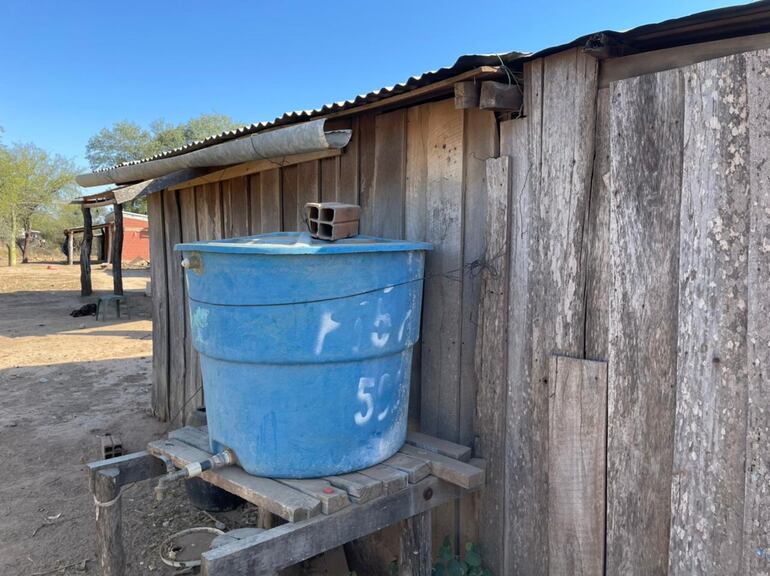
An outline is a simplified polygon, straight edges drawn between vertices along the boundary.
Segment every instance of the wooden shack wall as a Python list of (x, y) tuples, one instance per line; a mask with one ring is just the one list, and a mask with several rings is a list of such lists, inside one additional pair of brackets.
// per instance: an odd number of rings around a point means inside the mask
[(498, 123), (492, 113), (474, 110), (457, 111), (449, 100), (353, 118), (353, 140), (342, 156), (269, 171), (221, 183), (153, 195), (150, 200), (154, 306), (155, 413), (180, 424), (201, 401), (199, 372), (184, 311), (184, 281), (171, 246), (179, 241), (302, 228), (300, 206), (311, 199), (360, 202), (363, 233), (430, 241), (436, 247), (427, 259), (422, 338), (416, 352), (410, 417), (423, 431), (473, 446), (475, 455), (487, 459), (487, 489), (477, 496), (436, 511), (434, 538), (450, 535), (456, 544), (479, 540), (483, 557), (496, 575), (595, 574), (767, 574), (770, 563), (769, 451), (770, 417), (767, 410), (768, 312), (770, 144), (770, 56), (765, 52), (749, 53), (616, 82), (600, 89), (598, 62), (576, 49), (527, 63), (525, 70), (525, 117)]
[[(766, 543), (770, 537), (770, 459), (767, 370), (770, 243), (768, 190), (770, 51), (749, 52), (619, 81), (599, 89), (596, 61), (575, 49), (526, 64), (526, 117), (501, 123), (501, 154), (510, 157), (507, 211), (509, 241), (504, 265), (483, 276), (480, 357), (489, 364), (488, 350), (502, 350), (507, 372), (489, 380), (482, 369), (477, 407), (483, 422), (498, 421), (504, 405), (503, 426), (478, 425), (476, 455), (486, 458), (489, 490), (481, 493), (482, 554), (497, 574), (754, 575), (770, 573)], [(485, 312), (496, 308), (496, 277), (508, 278), (508, 324), (489, 331)]]

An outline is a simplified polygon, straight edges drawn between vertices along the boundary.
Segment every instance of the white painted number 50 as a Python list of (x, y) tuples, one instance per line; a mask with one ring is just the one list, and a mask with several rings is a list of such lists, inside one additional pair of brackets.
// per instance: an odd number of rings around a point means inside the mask
[(365, 404), (366, 409), (365, 413), (358, 412), (353, 416), (357, 425), (362, 425), (367, 423), (371, 419), (374, 409), (373, 397), (371, 393), (367, 392), (366, 390), (375, 386), (375, 379), (368, 377), (361, 377), (358, 384), (357, 398)]

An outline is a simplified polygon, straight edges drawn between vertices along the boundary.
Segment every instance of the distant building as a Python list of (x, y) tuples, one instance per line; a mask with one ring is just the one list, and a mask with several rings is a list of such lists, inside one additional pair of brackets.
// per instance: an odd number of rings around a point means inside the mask
[[(149, 230), (148, 216), (146, 215), (124, 211), (123, 216), (124, 234), (122, 252), (122, 259), (124, 263), (129, 263), (138, 257), (142, 258), (146, 261), (150, 261)], [(111, 224), (108, 234), (108, 244), (111, 244), (111, 234), (114, 229), (114, 213), (110, 213), (105, 219), (106, 223)]]

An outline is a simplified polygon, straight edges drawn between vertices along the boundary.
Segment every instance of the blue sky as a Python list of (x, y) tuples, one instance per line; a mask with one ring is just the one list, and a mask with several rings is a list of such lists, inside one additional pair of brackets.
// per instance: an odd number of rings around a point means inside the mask
[(328, 2), (163, 1), (0, 0), (0, 125), (6, 130), (1, 139), (6, 143), (28, 141), (76, 160), (85, 168), (84, 148), (89, 136), (119, 120), (132, 120), (144, 125), (158, 118), (177, 123), (201, 113), (219, 112), (245, 123), (268, 120), (288, 110), (312, 108), (405, 80), (409, 76), (451, 64), (460, 54), (535, 50), (567, 42), (581, 35), (604, 29), (620, 30), (735, 3), (715, 0), (577, 1), (525, 2), (442, 1)]

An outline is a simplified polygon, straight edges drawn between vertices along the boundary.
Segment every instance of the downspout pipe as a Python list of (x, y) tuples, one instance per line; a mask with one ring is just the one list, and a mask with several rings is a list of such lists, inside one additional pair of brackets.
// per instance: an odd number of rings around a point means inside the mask
[(78, 175), (75, 180), (80, 186), (87, 187), (112, 184), (122, 184), (153, 179), (184, 169), (216, 167), (226, 166), (261, 159), (279, 158), (285, 156), (342, 148), (350, 141), (352, 131), (348, 129), (326, 131), (324, 118), (254, 134), (172, 156), (116, 166), (108, 169)]

